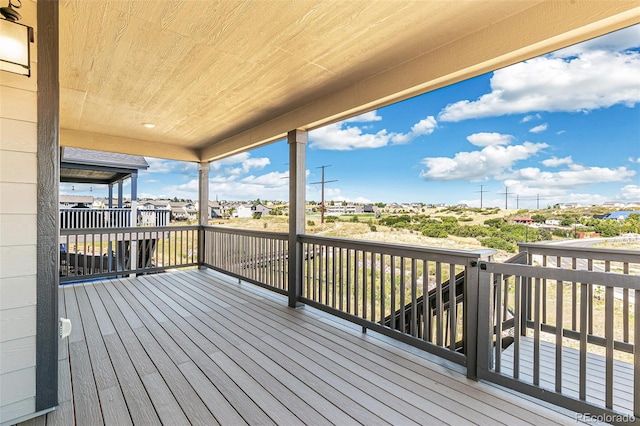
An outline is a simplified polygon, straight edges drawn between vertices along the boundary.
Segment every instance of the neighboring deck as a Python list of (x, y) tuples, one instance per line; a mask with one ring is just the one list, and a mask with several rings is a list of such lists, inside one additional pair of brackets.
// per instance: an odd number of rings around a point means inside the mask
[[(613, 407), (616, 412), (633, 414), (633, 382), (634, 372), (632, 364), (614, 360), (613, 365), (614, 372), (613, 391)], [(586, 353), (587, 369), (589, 373), (586, 377), (586, 401), (599, 406), (605, 406), (605, 364), (606, 358), (590, 353)], [(562, 347), (562, 393), (573, 398), (579, 398), (579, 351), (568, 347)], [(545, 341), (540, 341), (540, 386), (553, 391), (555, 387), (555, 379), (556, 345)], [(527, 337), (521, 337), (521, 355), (520, 378), (530, 384), (533, 380), (533, 367), (534, 339)], [(513, 376), (513, 367), (514, 345), (512, 345), (502, 353), (502, 373), (511, 377)]]
[(364, 335), (359, 327), (311, 308), (292, 310), (280, 296), (205, 269), (65, 286), (60, 289), (60, 315), (72, 319), (73, 331), (69, 339), (61, 342), (59, 367), (60, 381), (60, 405), (56, 411), (28, 423), (58, 425), (139, 424), (313, 424), (392, 424), (397, 425), (420, 424), (575, 424), (575, 416), (546, 408), (544, 403), (531, 400), (489, 384), (468, 380), (460, 368), (421, 351), (370, 331)]

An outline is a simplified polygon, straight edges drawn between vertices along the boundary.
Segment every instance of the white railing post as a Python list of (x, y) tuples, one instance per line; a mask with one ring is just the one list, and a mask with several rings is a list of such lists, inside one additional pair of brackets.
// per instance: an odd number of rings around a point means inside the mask
[(204, 268), (205, 234), (203, 226), (208, 225), (208, 218), (209, 178), (209, 162), (201, 162), (198, 167), (199, 177), (199, 218), (198, 241), (198, 248), (197, 261), (199, 269), (203, 269)]

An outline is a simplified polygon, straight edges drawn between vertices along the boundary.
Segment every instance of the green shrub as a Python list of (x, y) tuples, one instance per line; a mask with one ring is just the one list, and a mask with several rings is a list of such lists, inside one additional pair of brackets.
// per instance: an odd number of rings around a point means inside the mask
[(480, 242), (482, 246), (495, 249), (500, 250), (506, 251), (510, 253), (515, 253), (516, 249), (515, 245), (501, 238), (497, 237), (489, 237), (487, 238), (483, 238)]
[(312, 220), (308, 220), (307, 223), (308, 226), (315, 226), (315, 222)]

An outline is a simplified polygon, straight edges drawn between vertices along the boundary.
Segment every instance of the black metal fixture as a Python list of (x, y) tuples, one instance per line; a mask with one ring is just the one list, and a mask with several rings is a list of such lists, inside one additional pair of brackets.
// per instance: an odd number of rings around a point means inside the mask
[(21, 0), (9, 0), (7, 7), (0, 7), (0, 15), (2, 15), (2, 19), (0, 19), (0, 70), (6, 71), (23, 75), (30, 77), (30, 43), (34, 42), (34, 35), (33, 28), (16, 22), (21, 19), (21, 14), (16, 10), (22, 7)]

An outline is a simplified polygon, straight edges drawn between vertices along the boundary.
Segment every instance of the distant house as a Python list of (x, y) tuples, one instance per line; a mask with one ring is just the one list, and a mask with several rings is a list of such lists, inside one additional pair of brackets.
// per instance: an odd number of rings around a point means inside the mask
[(213, 202), (209, 201), (208, 205), (209, 209), (209, 218), (212, 219), (223, 218), (225, 215), (225, 210), (224, 206), (217, 201)]
[(71, 208), (90, 208), (94, 201), (94, 197), (90, 196), (61, 195), (59, 197), (59, 202), (60, 208), (64, 209)]
[(363, 206), (363, 213), (375, 213), (376, 209), (377, 208), (372, 205), (368, 204)]
[(252, 216), (252, 218), (254, 214), (259, 214), (260, 216), (264, 215), (268, 215), (271, 211), (272, 209), (263, 205), (264, 204), (255, 204), (251, 206)]
[(171, 219), (177, 221), (192, 221), (197, 219), (197, 209), (193, 203), (189, 202), (171, 202)]
[(533, 224), (534, 222), (534, 220), (530, 217), (514, 217), (513, 220), (514, 223), (519, 224)]
[(605, 216), (604, 219), (608, 219), (623, 220), (627, 219), (630, 215), (634, 214), (636, 215), (640, 215), (640, 211), (616, 211), (618, 212), (613, 212)]
[(238, 205), (235, 210), (234, 216), (240, 218), (250, 218), (254, 215), (253, 214), (252, 206), (244, 205)]
[(625, 203), (618, 201), (609, 201), (602, 204), (603, 206), (613, 208), (620, 208), (625, 207)]
[(559, 226), (561, 225), (561, 221), (558, 219), (549, 219), (545, 220), (545, 225), (554, 226)]

